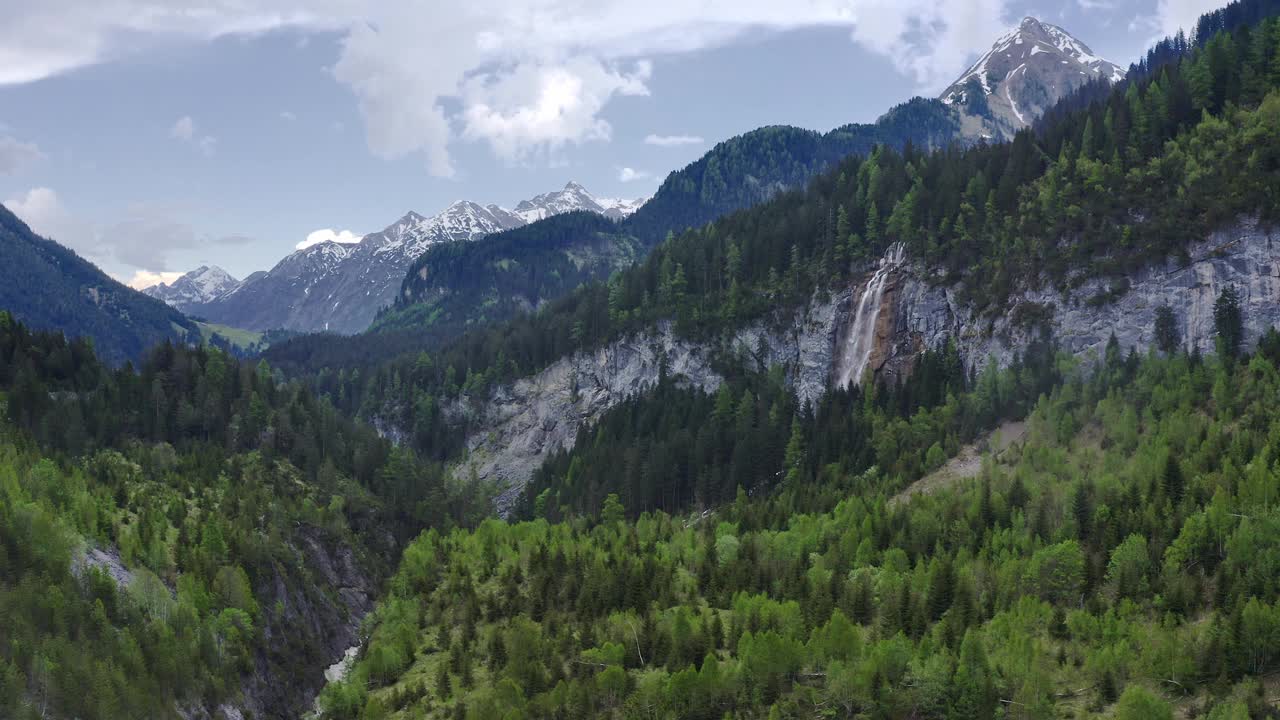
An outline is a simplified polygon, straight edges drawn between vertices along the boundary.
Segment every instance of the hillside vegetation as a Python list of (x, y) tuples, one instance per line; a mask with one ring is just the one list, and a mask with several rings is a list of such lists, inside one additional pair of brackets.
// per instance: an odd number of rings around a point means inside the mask
[(795, 432), (777, 469), (788, 477), (770, 491), (747, 495), (692, 517), (645, 512), (632, 521), (617, 494), (606, 497), (597, 514), (569, 513), (564, 521), (488, 522), (473, 532), (426, 533), (407, 549), (388, 598), (379, 606), (362, 659), (348, 680), (325, 689), (330, 717), (805, 717), (960, 718), (1096, 716), (1170, 718), (1172, 706), (1218, 718), (1266, 717), (1262, 678), (1280, 662), (1280, 524), (1274, 402), (1280, 387), (1280, 335), (1271, 334), (1254, 357), (1128, 356), (1114, 348), (1096, 368), (1057, 359), (1063, 382), (1032, 404), (1025, 444), (1000, 464), (987, 463), (977, 479), (891, 506), (886, 502), (918, 472), (924, 443), (948, 444), (986, 408), (1012, 411), (1036, 392), (1022, 372), (989, 373), (976, 389), (901, 420), (902, 430), (854, 432), (874, 447), (871, 468), (856, 452), (830, 453), (831, 444), (849, 436), (832, 422)]
[(0, 312), (0, 615), (0, 717), (174, 718), (179, 708), (209, 708), (246, 701), (275, 717), (298, 713), (319, 680), (319, 669), (332, 662), (331, 634), (344, 633), (353, 613), (363, 611), (326, 578), (323, 558), (329, 556), (367, 607), (401, 541), (429, 525), (445, 526), (474, 507), (445, 489), (439, 471), (395, 450), (369, 428), (354, 424), (297, 384), (282, 384), (263, 366), (246, 365), (219, 351), (161, 345), (135, 370), (112, 370), (97, 359), (89, 342), (29, 331), (7, 312)]
[(201, 334), (194, 323), (162, 302), (126, 287), (68, 249), (51, 240), (40, 237), (6, 208), (0, 205), (0, 306), (33, 327), (64, 332), (69, 336), (91, 338), (100, 357), (116, 366), (128, 360), (138, 360), (154, 345), (166, 341), (199, 340)]

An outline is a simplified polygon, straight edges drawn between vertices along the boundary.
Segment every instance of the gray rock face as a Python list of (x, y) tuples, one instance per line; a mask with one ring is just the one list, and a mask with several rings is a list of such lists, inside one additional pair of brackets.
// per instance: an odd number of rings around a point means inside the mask
[[(1110, 288), (1104, 280), (1088, 281), (1068, 295), (1049, 289), (1023, 292), (1010, 300), (1010, 313), (996, 318), (978, 317), (957, 299), (959, 289), (934, 283), (924, 269), (907, 261), (896, 273), (884, 295), (871, 367), (881, 378), (906, 377), (917, 354), (953, 338), (967, 366), (982, 367), (992, 360), (1004, 367), (1040, 333), (1035, 323), (1015, 322), (1014, 317), (1043, 316), (1063, 350), (1080, 356), (1101, 355), (1113, 331), (1126, 352), (1131, 347), (1143, 352), (1152, 346), (1155, 310), (1167, 303), (1178, 319), (1184, 344), (1210, 353), (1213, 345), (1213, 305), (1221, 290), (1230, 284), (1240, 291), (1247, 343), (1252, 346), (1269, 327), (1280, 326), (1280, 247), (1275, 232), (1249, 218), (1219, 232), (1188, 249), (1189, 262), (1168, 261), (1131, 276), (1129, 290), (1112, 303), (1089, 302)], [(655, 386), (664, 360), (671, 377), (710, 393), (723, 382), (710, 359), (729, 352), (762, 368), (780, 365), (801, 402), (816, 402), (834, 382), (837, 359), (866, 277), (852, 287), (836, 295), (819, 295), (798, 311), (780, 313), (708, 343), (694, 343), (676, 336), (670, 325), (563, 359), (537, 374), (494, 391), (488, 398), (470, 398), (451, 407), (449, 413), (469, 421), (468, 459), (454, 471), (461, 476), (496, 482), (503, 491), (497, 501), (498, 512), (506, 514), (537, 467), (554, 450), (573, 447), (578, 430), (624, 399)]]
[(679, 382), (706, 392), (714, 392), (724, 379), (712, 366), (712, 358), (729, 353), (761, 368), (783, 365), (788, 383), (795, 388), (802, 401), (814, 402), (826, 391), (835, 331), (841, 317), (839, 308), (848, 304), (848, 296), (815, 299), (805, 308), (745, 327), (710, 344), (697, 344), (677, 337), (668, 323), (650, 333), (626, 338), (603, 347), (564, 358), (537, 374), (496, 390), (486, 399), (467, 399), (448, 409), (457, 420), (465, 416), (474, 430), (466, 440), (470, 457), (454, 471), (458, 475), (497, 483), (502, 490), (496, 502), (498, 511), (505, 516), (538, 466), (555, 450), (573, 448), (579, 429), (628, 397), (647, 391), (658, 383), (664, 362), (668, 374)]
[(992, 319), (978, 318), (957, 302), (955, 289), (931, 284), (918, 266), (904, 269), (897, 280), (898, 293), (892, 298), (893, 329), (877, 370), (897, 375), (906, 372), (915, 353), (953, 337), (967, 364), (981, 366), (993, 358), (1001, 367), (1010, 364), (1015, 353), (1028, 344), (1039, 330), (1027, 324), (1018, 325), (1012, 318), (1029, 313), (1048, 318), (1046, 322), (1062, 349), (1078, 356), (1102, 355), (1112, 332), (1126, 352), (1132, 347), (1143, 353), (1154, 345), (1154, 321), (1157, 308), (1167, 304), (1177, 317), (1183, 345), (1207, 353), (1213, 351), (1213, 306), (1221, 291), (1230, 284), (1240, 293), (1247, 345), (1252, 346), (1271, 326), (1280, 326), (1280, 245), (1273, 229), (1263, 227), (1255, 219), (1245, 219), (1187, 248), (1188, 262), (1167, 261), (1131, 275), (1129, 289), (1113, 302), (1095, 303), (1090, 299), (1106, 295), (1110, 287), (1106, 281), (1091, 279), (1068, 295), (1049, 289), (1023, 292), (1011, 299), (1009, 314)]
[(125, 591), (133, 581), (133, 573), (123, 564), (117, 550), (112, 547), (103, 548), (93, 547), (85, 547), (73, 556), (71, 568), (73, 574), (77, 577), (82, 577), (89, 568), (96, 568), (105, 572), (116, 584), (119, 590)]

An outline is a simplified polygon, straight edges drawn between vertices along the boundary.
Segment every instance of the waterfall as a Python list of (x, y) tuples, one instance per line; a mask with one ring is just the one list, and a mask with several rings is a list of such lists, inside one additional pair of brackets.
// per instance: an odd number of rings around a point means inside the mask
[(881, 303), (890, 275), (904, 261), (905, 249), (902, 243), (895, 243), (888, 250), (862, 292), (839, 358), (836, 376), (838, 387), (846, 387), (850, 382), (859, 383), (874, 351), (876, 326), (881, 309)]

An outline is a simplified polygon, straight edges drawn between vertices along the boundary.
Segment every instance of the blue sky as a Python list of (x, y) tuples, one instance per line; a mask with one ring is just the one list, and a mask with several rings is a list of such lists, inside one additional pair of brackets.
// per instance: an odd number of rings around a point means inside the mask
[(872, 120), (898, 101), (939, 91), (1006, 28), (1028, 14), (1061, 25), (1109, 59), (1126, 66), (1156, 38), (1220, 4), (1203, 0), (1076, 0), (1067, 4), (1002, 0), (801, 0), (786, 3), (757, 1), (474, 0), (464, 5), (413, 0), (261, 0), (247, 5), (235, 0), (119, 0), (7, 0), (17, 10), (0, 30), (0, 202), (121, 279), (136, 281), (214, 263), (239, 276), (270, 267), (317, 229), (374, 232), (411, 209), (428, 215), (461, 198), (508, 205), (575, 179), (602, 197), (650, 195), (665, 174), (695, 159), (717, 141), (765, 124), (784, 123), (824, 130), (847, 122)]

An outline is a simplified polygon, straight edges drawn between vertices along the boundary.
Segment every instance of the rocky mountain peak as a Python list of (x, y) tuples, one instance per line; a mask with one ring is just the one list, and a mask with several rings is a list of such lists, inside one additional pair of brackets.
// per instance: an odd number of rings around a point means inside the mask
[(1062, 28), (1028, 15), (1020, 24), (1000, 37), (987, 52), (940, 95), (942, 102), (959, 110), (965, 134), (1005, 140), (1033, 122), (1058, 101), (1086, 83), (1095, 80), (1118, 81), (1126, 75), (1122, 68), (1098, 56), (1084, 43)]
[(239, 281), (220, 267), (203, 265), (166, 284), (160, 284), (144, 289), (144, 294), (160, 299), (176, 309), (184, 311), (194, 306), (208, 302), (227, 293), (239, 285)]

